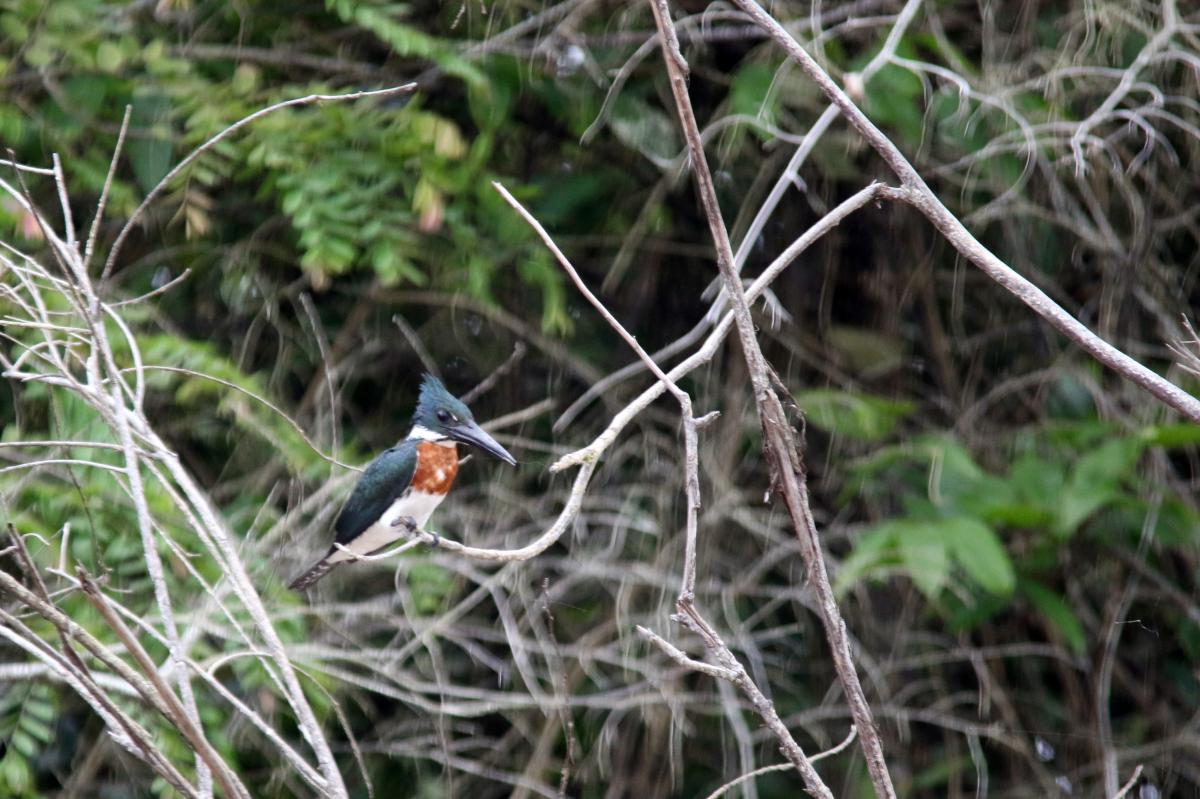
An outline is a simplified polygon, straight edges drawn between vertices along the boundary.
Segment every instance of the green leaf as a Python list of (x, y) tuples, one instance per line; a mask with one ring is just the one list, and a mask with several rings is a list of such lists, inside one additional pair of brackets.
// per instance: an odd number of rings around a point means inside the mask
[(1130, 474), (1140, 456), (1144, 443), (1136, 438), (1123, 438), (1106, 442), (1096, 449), (1083, 456), (1077, 463), (1071, 482), (1091, 485), (1103, 483), (1112, 485)]
[(99, 46), (96, 55), (96, 65), (102, 72), (115, 73), (121, 69), (125, 62), (125, 55), (120, 47), (112, 41), (102, 41)]
[(1021, 580), (1020, 591), (1030, 602), (1063, 636), (1073, 653), (1079, 657), (1086, 653), (1086, 637), (1082, 625), (1073, 610), (1057, 593), (1032, 580)]
[(1066, 478), (1061, 463), (1041, 458), (1034, 454), (1030, 453), (1024, 455), (1013, 464), (1009, 471), (1008, 480), (1019, 498), (1036, 506), (1049, 510), (1054, 509), (1058, 504)]
[(13, 733), (9, 741), (10, 746), (24, 756), (31, 759), (37, 756), (39, 749), (36, 740), (30, 735), (22, 729), (18, 728)]
[(431, 615), (444, 609), (444, 604), (453, 590), (455, 582), (452, 573), (442, 567), (430, 563), (416, 562), (407, 569), (408, 583), (414, 605), (417, 611), (423, 615)]
[[(734, 74), (731, 82), (729, 94), (729, 109), (731, 114), (744, 116), (760, 120), (766, 125), (774, 125), (777, 119), (779, 100), (778, 92), (773, 91), (776, 70), (764, 63), (749, 63), (738, 69)], [(755, 126), (750, 127), (763, 141), (773, 138), (772, 134)]]
[(679, 145), (674, 122), (656, 105), (651, 105), (642, 100), (630, 97), (617, 101), (609, 125), (617, 139), (628, 147), (639, 152), (656, 165), (663, 166), (679, 153)]
[(894, 430), (898, 422), (914, 410), (912, 403), (885, 399), (862, 394), (830, 389), (819, 389), (799, 393), (795, 397), (798, 406), (803, 410), (808, 421), (816, 426), (829, 432), (867, 441), (874, 441), (884, 438)]
[(885, 336), (873, 330), (846, 326), (833, 326), (825, 333), (830, 345), (846, 361), (849, 368), (863, 377), (877, 377), (892, 371), (902, 366), (907, 356), (907, 348), (902, 339), (896, 336)]
[(924, 89), (920, 78), (902, 66), (889, 65), (879, 70), (866, 86), (866, 109), (874, 122), (883, 126), (893, 127), (909, 147), (916, 147), (921, 143), (924, 111), (922, 97)]
[(977, 519), (966, 517), (944, 519), (941, 524), (951, 547), (956, 561), (972, 579), (992, 594), (1007, 595), (1013, 591), (1016, 579), (1013, 565), (1002, 543), (994, 531)]
[(1130, 475), (1140, 456), (1144, 442), (1137, 438), (1123, 438), (1108, 441), (1083, 456), (1077, 463), (1060, 497), (1056, 531), (1062, 537), (1071, 536), (1086, 519), (1117, 496), (1119, 482)]
[(834, 586), (835, 593), (841, 596), (853, 585), (866, 576), (877, 571), (889, 562), (894, 562), (894, 544), (896, 533), (896, 523), (885, 523), (864, 533), (849, 556), (843, 561), (835, 577)]
[(8, 750), (3, 759), (0, 759), (0, 780), (12, 793), (7, 795), (22, 795), (32, 787), (33, 777), (28, 761), (13, 747)]
[(931, 599), (935, 599), (947, 582), (950, 575), (950, 563), (947, 534), (942, 523), (905, 522), (899, 531), (897, 538), (899, 553), (907, 573), (922, 592)]

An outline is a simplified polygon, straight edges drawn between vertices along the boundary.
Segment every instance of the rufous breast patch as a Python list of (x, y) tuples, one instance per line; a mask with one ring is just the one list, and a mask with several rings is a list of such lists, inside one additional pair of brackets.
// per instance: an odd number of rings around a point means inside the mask
[(412, 482), (412, 490), (433, 494), (444, 494), (449, 491), (457, 475), (459, 460), (456, 445), (447, 446), (432, 442), (423, 441), (417, 445), (417, 465)]

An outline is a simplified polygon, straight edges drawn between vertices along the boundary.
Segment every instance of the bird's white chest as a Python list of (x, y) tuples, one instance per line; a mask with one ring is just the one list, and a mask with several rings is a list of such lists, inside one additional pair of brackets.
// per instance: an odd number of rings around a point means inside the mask
[[(419, 527), (423, 527), (439, 504), (444, 500), (446, 494), (436, 494), (411, 490), (391, 504), (378, 521), (345, 546), (357, 554), (368, 554), (405, 537), (407, 533), (403, 526), (395, 527), (392, 523), (403, 517), (412, 517)], [(350, 556), (339, 550), (330, 559), (334, 561), (349, 560)]]

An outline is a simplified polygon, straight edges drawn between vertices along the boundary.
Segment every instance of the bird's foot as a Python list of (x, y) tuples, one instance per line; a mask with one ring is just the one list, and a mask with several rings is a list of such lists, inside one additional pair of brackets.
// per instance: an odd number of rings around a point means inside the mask
[(429, 531), (425, 531), (430, 537), (430, 544), (431, 548), (437, 548), (440, 544), (440, 536), (435, 532)]
[(391, 524), (392, 527), (405, 527), (410, 534), (414, 534), (418, 529), (414, 518), (410, 516), (400, 516), (394, 520)]

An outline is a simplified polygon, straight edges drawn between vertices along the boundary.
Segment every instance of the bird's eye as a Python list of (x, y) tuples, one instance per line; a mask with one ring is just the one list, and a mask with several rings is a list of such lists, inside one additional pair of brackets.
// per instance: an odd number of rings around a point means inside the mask
[(438, 410), (436, 414), (438, 421), (444, 424), (449, 422), (452, 416), (448, 411), (444, 410)]

